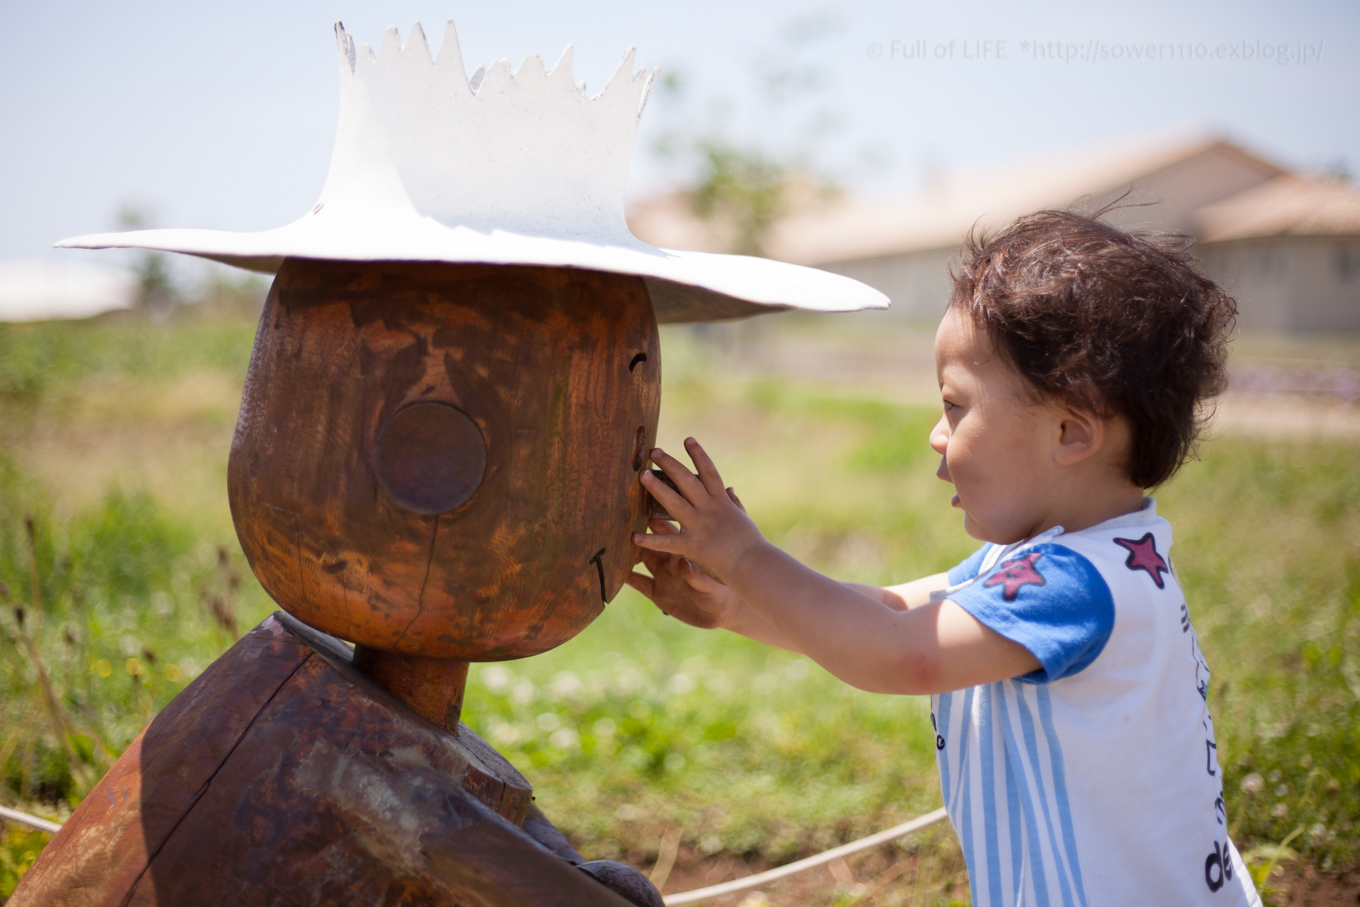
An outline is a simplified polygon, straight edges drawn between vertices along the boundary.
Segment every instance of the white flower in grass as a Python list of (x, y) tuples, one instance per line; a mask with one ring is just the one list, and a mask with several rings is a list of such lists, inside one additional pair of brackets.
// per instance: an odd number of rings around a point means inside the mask
[(672, 676), (667, 684), (669, 692), (675, 695), (684, 695), (694, 690), (696, 685), (694, 679), (687, 673), (681, 672)]
[(588, 673), (585, 680), (585, 688), (588, 696), (593, 699), (601, 698), (608, 691), (609, 685), (609, 676), (603, 671), (596, 670)]
[(1250, 794), (1258, 793), (1263, 789), (1264, 781), (1261, 775), (1255, 772), (1251, 772), (1244, 777), (1241, 782), (1241, 788), (1243, 792)]
[(157, 591), (152, 594), (151, 599), (152, 610), (160, 617), (168, 617), (175, 611), (175, 602), (168, 594), (163, 591)]
[(615, 694), (621, 697), (629, 697), (636, 694), (645, 685), (646, 679), (643, 673), (637, 666), (630, 663), (624, 663), (619, 668), (614, 680), (613, 686)]
[(506, 667), (497, 664), (493, 664), (484, 668), (479, 672), (480, 680), (487, 689), (498, 693), (504, 691), (514, 680), (514, 674)]
[(579, 694), (582, 688), (582, 684), (578, 675), (570, 671), (563, 671), (554, 676), (547, 688), (549, 697), (555, 701), (559, 701), (563, 699), (573, 697)]
[(564, 726), (553, 732), (549, 738), (549, 742), (553, 747), (565, 751), (574, 751), (578, 749), (580, 744), (579, 736), (575, 730)]
[(704, 686), (711, 691), (717, 693), (723, 693), (728, 692), (731, 688), (731, 683), (729, 677), (726, 672), (719, 670), (712, 670), (705, 674), (703, 680)]
[(511, 690), (510, 697), (513, 703), (520, 706), (527, 705), (535, 699), (537, 694), (537, 689), (534, 683), (526, 678), (522, 678), (515, 682)]

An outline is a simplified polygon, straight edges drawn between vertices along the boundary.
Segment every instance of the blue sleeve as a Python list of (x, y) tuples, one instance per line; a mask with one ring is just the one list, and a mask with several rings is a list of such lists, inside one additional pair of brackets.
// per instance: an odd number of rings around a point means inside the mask
[(957, 585), (977, 575), (985, 558), (991, 547), (991, 543), (984, 543), (981, 547), (966, 559), (956, 566), (948, 571), (948, 578), (950, 585)]
[(989, 628), (1028, 649), (1042, 664), (1041, 670), (1017, 678), (1029, 682), (1044, 683), (1074, 675), (1092, 663), (1107, 643), (1114, 625), (1114, 603), (1106, 581), (1086, 558), (1060, 545), (1040, 543), (1000, 562), (976, 581), (948, 597)]

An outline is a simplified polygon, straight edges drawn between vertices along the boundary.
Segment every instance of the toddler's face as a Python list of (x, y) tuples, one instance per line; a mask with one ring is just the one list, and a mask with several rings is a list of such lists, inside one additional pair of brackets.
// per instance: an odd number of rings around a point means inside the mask
[(1061, 431), (1055, 406), (1036, 401), (1023, 378), (994, 348), (989, 338), (975, 327), (969, 315), (950, 308), (939, 326), (935, 343), (935, 358), (945, 412), (929, 436), (932, 448), (943, 457), (936, 474), (956, 487), (952, 505), (963, 510), (965, 531), (977, 539), (1004, 545), (1027, 538), (1047, 527), (1053, 497), (1054, 475), (1050, 441)]

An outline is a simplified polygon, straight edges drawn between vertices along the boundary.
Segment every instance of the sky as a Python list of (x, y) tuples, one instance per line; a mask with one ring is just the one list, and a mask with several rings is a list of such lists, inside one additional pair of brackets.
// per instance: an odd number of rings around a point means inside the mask
[(689, 0), (684, 4), (624, 2), (278, 0), (77, 2), (0, 0), (0, 259), (119, 254), (49, 250), (59, 238), (116, 228), (119, 208), (138, 205), (160, 226), (255, 230), (284, 225), (311, 209), (324, 181), (334, 136), (339, 87), (332, 24), (339, 19), (357, 40), (377, 45), (386, 26), (397, 25), (404, 39), (418, 20), (435, 46), (452, 18), (468, 65), (538, 53), (551, 65), (568, 43), (575, 46), (575, 77), (597, 91), (629, 44), (638, 48), (638, 66), (660, 67), (662, 78), (643, 119), (629, 180), (630, 199), (645, 198), (683, 181), (684, 167), (654, 150), (667, 137), (713, 133), (776, 157), (806, 161), (851, 191), (909, 193), (930, 175), (1156, 135), (1220, 134), (1292, 169), (1360, 171), (1360, 4), (1345, 0), (1280, 3), (1141, 0), (1137, 3), (842, 0), (839, 4)]

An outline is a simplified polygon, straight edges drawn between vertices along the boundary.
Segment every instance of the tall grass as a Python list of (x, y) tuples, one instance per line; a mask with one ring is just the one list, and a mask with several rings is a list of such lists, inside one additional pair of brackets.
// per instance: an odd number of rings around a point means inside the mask
[[(136, 404), (193, 388), (205, 373), (240, 386), (253, 326), (244, 322), (192, 322), (163, 325), (95, 323), (0, 329), (0, 613), (0, 788), (5, 799), (60, 820), (159, 708), (274, 606), (249, 574), (225, 514), (225, 445), (230, 429), (216, 391), (167, 412)], [(667, 839), (693, 858), (730, 853), (776, 861), (829, 846), (936, 807), (939, 799), (926, 701), (852, 691), (803, 658), (728, 635), (685, 628), (626, 591), (585, 632), (553, 652), (519, 662), (473, 667), (463, 717), (527, 774), (544, 808), (588, 855), (651, 862)], [(1211, 695), (1235, 840), (1260, 858), (1293, 852), (1325, 869), (1356, 868), (1360, 786), (1360, 474), (1354, 446), (1223, 437), (1157, 496), (1176, 533), (1174, 560), (1215, 678)], [(872, 582), (898, 581), (949, 567), (972, 551), (923, 440), (936, 412), (855, 392), (741, 375), (693, 333), (667, 330), (661, 444), (675, 451), (684, 435), (699, 435), (769, 537), (833, 576)], [(9, 892), (45, 837), (8, 827), (0, 838), (0, 895)], [(52, 451), (94, 438), (90, 469), (113, 478), (96, 487), (51, 469)], [(957, 897), (957, 855), (946, 837), (930, 839), (941, 868), (909, 896)], [(155, 457), (126, 442), (129, 431), (151, 451), (177, 437), (174, 455)], [(88, 404), (117, 387), (118, 419)]]

